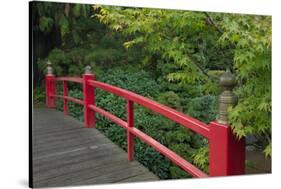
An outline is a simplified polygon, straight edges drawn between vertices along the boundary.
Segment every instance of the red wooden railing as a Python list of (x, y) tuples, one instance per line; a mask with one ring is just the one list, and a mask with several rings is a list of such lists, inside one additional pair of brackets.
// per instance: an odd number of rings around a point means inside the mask
[[(127, 147), (128, 159), (129, 161), (133, 160), (134, 152), (134, 137), (137, 137), (147, 144), (149, 145), (169, 159), (184, 170), (189, 173), (194, 177), (207, 177), (208, 175), (154, 139), (138, 129), (134, 127), (134, 103), (138, 104), (160, 114), (201, 135), (208, 139), (209, 143), (209, 171), (210, 176), (220, 176), (244, 174), (245, 164), (245, 139), (243, 138), (239, 140), (236, 139), (228, 125), (221, 124), (216, 121), (206, 124), (200, 121), (166, 106), (144, 97), (124, 89), (119, 88), (102, 82), (96, 81), (94, 75), (88, 72), (84, 73), (82, 78), (74, 77), (55, 77), (52, 73), (48, 73), (45, 78), (46, 80), (46, 106), (50, 108), (55, 108), (55, 98), (62, 98), (64, 101), (64, 113), (67, 114), (68, 110), (68, 101), (71, 101), (80, 104), (84, 106), (84, 124), (86, 128), (90, 128), (95, 127), (96, 122), (96, 118), (95, 114), (98, 113), (106, 117), (118, 125), (127, 130)], [(98, 88), (122, 97), (127, 100), (127, 122), (106, 111), (96, 106), (94, 88)], [(73, 98), (68, 96), (67, 82), (75, 82), (83, 85), (83, 100)], [(63, 95), (56, 95), (55, 81), (63, 81)]]

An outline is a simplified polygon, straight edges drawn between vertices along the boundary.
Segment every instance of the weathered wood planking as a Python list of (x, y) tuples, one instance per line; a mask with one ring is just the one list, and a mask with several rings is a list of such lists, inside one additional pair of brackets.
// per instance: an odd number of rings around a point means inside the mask
[(35, 108), (33, 112), (33, 134), (32, 138), (33, 144), (33, 165), (34, 187), (45, 187), (66, 186), (92, 184), (100, 184), (124, 182), (151, 181), (159, 180), (159, 178), (152, 173), (137, 161), (128, 162), (127, 157), (127, 153), (121, 149), (98, 131), (92, 128), (84, 128), (83, 123), (78, 121), (73, 118), (53, 109), (39, 108)]

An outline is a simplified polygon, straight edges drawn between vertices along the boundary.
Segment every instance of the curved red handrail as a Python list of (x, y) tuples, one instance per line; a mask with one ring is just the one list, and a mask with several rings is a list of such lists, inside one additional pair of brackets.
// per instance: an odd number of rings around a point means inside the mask
[(98, 106), (91, 105), (87, 106), (94, 111), (106, 117), (111, 120), (115, 123), (122, 127), (123, 128), (127, 129), (128, 127), (128, 126), (127, 122), (123, 120), (108, 112), (102, 109), (97, 107)]
[(84, 102), (82, 100), (67, 96), (57, 95), (50, 95), (57, 98), (60, 98), (64, 99), (77, 103), (81, 105), (84, 105)]
[[(82, 100), (68, 96), (67, 95), (68, 91), (67, 93), (67, 86), (66, 82), (73, 82), (81, 84), (83, 84), (83, 79), (79, 77), (56, 77), (55, 80), (58, 81), (62, 81), (64, 86), (64, 95), (49, 95), (56, 98), (60, 98), (66, 100), (66, 103), (65, 101), (64, 104), (65, 105), (65, 102), (67, 105), (67, 100), (70, 101), (77, 103), (81, 105), (85, 105), (84, 104), (83, 100)], [(66, 114), (68, 110), (68, 106), (65, 106), (64, 105), (64, 110)]]
[[(209, 143), (209, 159), (210, 163), (209, 168), (210, 176), (216, 176), (237, 175), (245, 173), (245, 138), (237, 140), (230, 127), (227, 125), (215, 122), (212, 122), (208, 125), (200, 121), (173, 109), (149, 99), (124, 89), (119, 88), (108, 84), (96, 81), (94, 75), (89, 73), (84, 73), (83, 78), (75, 77), (61, 77), (55, 78), (54, 74), (48, 74), (45, 76), (46, 82), (46, 106), (50, 108), (55, 108), (55, 98), (60, 98), (64, 99), (64, 113), (67, 114), (68, 110), (68, 101), (71, 101), (80, 104), (84, 106), (84, 124), (86, 128), (96, 127), (96, 112), (106, 117), (115, 123), (127, 130), (127, 147), (128, 159), (129, 161), (133, 160), (134, 148), (134, 137), (137, 137), (173, 162), (194, 177), (207, 177), (209, 176), (180, 156), (157, 141), (140, 130), (134, 127), (134, 102), (164, 116), (171, 120), (176, 122), (185, 127), (192, 130), (208, 139)], [(96, 87), (124, 98), (127, 100), (127, 120), (125, 121), (110, 113), (96, 106), (94, 90)], [(68, 96), (67, 82), (74, 82), (83, 84), (83, 98), (82, 100), (71, 97)], [(56, 95), (56, 90), (55, 81), (63, 81), (63, 95)]]
[(209, 138), (209, 132), (210, 130), (208, 125), (182, 113), (166, 106), (149, 99), (140, 95), (134, 93), (127, 90), (123, 89), (104, 83), (96, 81), (90, 80), (88, 84), (94, 87), (96, 87), (125, 98), (143, 106), (168, 118), (186, 127), (207, 138)]
[[(98, 107), (93, 104), (87, 104), (82, 100), (67, 96), (67, 86), (65, 81), (75, 82), (83, 84), (83, 79), (75, 77), (60, 77), (55, 80), (63, 81), (64, 87), (65, 92), (63, 96), (59, 95), (52, 94), (50, 96), (67, 100), (83, 105), (92, 110), (106, 117), (112, 121), (125, 129), (130, 133), (139, 138), (169, 159), (184, 170), (188, 172), (195, 177), (208, 177), (208, 175), (203, 172), (199, 169), (174, 152), (163, 145), (151, 137), (134, 127), (130, 127), (129, 123), (102, 109)], [(198, 133), (207, 138), (209, 138), (209, 134), (210, 130), (208, 125), (173, 109), (130, 91), (123, 89), (104, 83), (93, 80), (87, 80), (85, 86), (89, 86), (99, 88), (124, 98), (130, 102), (134, 102), (147, 108), (168, 118)], [(67, 112), (67, 107), (64, 111)]]
[(65, 81), (74, 82), (82, 84), (83, 83), (83, 79), (79, 77), (59, 77), (55, 78), (55, 80), (60, 81)]
[(154, 139), (141, 131), (138, 129), (134, 127), (130, 128), (128, 126), (128, 131), (132, 133), (143, 141), (150, 145), (151, 146), (155, 149), (173, 162), (184, 170), (189, 173), (194, 177), (203, 178), (208, 177), (208, 175), (193, 165), (177, 154), (171, 150)]
[(192, 176), (197, 177), (203, 178), (204, 177), (208, 177), (208, 175), (203, 172), (199, 169), (174, 152), (151, 137), (134, 127), (128, 127), (128, 123), (112, 114), (104, 110), (93, 105), (89, 105), (89, 108), (96, 112), (98, 112), (123, 128), (126, 129), (133, 134), (152, 147), (165, 156), (177, 165), (181, 167), (184, 170), (190, 173)]

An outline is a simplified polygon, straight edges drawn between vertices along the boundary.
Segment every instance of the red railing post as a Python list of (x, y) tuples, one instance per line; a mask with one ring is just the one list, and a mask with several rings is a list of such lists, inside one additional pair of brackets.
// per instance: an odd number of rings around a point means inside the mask
[(216, 122), (211, 122), (210, 127), (210, 140), (209, 144), (210, 150), (210, 160), (209, 158), (210, 164), (210, 176), (219, 176), (236, 175), (240, 175), (245, 173), (245, 138), (238, 140), (231, 130), (230, 126)]
[(47, 72), (47, 74), (45, 76), (45, 81), (46, 97), (46, 106), (49, 108), (55, 108), (55, 97), (52, 95), (55, 95), (56, 92), (55, 87), (55, 77), (52, 70), (51, 64), (52, 63), (48, 61)]
[[(67, 81), (63, 81), (63, 96), (65, 96), (63, 97), (68, 96), (68, 92)], [(67, 115), (68, 113), (68, 100), (66, 99), (64, 99), (64, 104), (63, 109), (64, 107), (64, 114)]]
[(90, 66), (86, 66), (85, 72), (83, 75), (83, 91), (84, 109), (84, 124), (86, 128), (96, 127), (95, 126), (96, 121), (95, 112), (88, 107), (90, 104), (95, 105), (95, 100), (94, 87), (88, 85), (88, 81), (90, 80), (94, 80), (94, 75), (91, 73), (90, 68), (91, 70)]
[[(128, 129), (127, 132), (127, 146), (128, 160), (131, 161), (134, 159), (134, 136)], [(127, 100), (127, 123), (129, 128), (134, 127), (134, 110), (133, 105), (134, 107), (133, 101)]]
[(236, 175), (240, 175), (245, 173), (245, 138), (238, 139), (232, 131), (232, 130), (228, 123), (228, 116), (227, 111), (229, 106), (235, 105), (237, 100), (232, 91), (235, 84), (235, 77), (228, 71), (220, 77), (220, 84), (223, 88), (223, 91), (219, 98), (219, 113), (217, 121), (210, 122), (209, 153), (209, 160), (210, 164), (209, 168), (210, 176), (219, 176)]

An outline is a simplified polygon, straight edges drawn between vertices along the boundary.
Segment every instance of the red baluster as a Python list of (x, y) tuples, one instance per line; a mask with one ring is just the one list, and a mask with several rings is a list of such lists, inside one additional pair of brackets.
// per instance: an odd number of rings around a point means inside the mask
[(210, 125), (210, 141), (209, 139), (210, 157), (209, 161), (210, 163), (209, 171), (211, 176), (216, 176), (237, 175), (241, 175), (245, 173), (245, 139), (243, 138), (239, 140), (236, 137), (232, 132), (230, 126), (216, 122), (211, 122)]
[[(67, 81), (63, 81), (63, 93), (64, 97), (68, 96), (68, 92)], [(68, 113), (68, 100), (66, 99), (64, 99), (64, 108), (63, 106), (64, 110), (64, 114), (67, 115)]]
[(210, 154), (210, 160), (209, 158), (210, 166), (210, 176), (240, 175), (245, 173), (245, 138), (238, 139), (233, 133), (228, 123), (228, 107), (236, 104), (237, 100), (232, 90), (235, 85), (235, 78), (228, 69), (226, 73), (221, 76), (220, 81), (223, 91), (219, 98), (219, 110), (218, 121), (210, 122), (210, 136), (209, 140)]
[[(131, 132), (130, 133), (128, 129), (127, 131), (127, 144), (128, 160), (131, 161), (132, 161), (134, 156), (134, 136)], [(134, 128), (134, 112), (133, 105), (134, 107), (133, 101), (127, 100), (127, 121), (128, 127), (132, 128), (133, 126)]]
[(90, 66), (86, 66), (85, 72), (83, 75), (83, 91), (84, 109), (84, 124), (86, 128), (96, 127), (95, 126), (96, 121), (95, 112), (88, 107), (90, 104), (95, 105), (95, 100), (94, 87), (90, 86), (87, 82), (90, 80), (94, 80), (94, 76), (91, 72), (90, 70)]
[(51, 62), (48, 61), (47, 73), (45, 77), (45, 81), (46, 97), (46, 104), (48, 108), (55, 108), (55, 98), (56, 97), (52, 96), (56, 94), (55, 85), (55, 76), (54, 76), (52, 71)]

